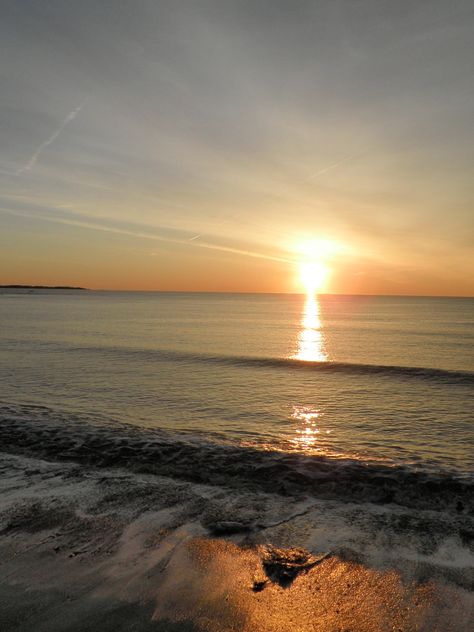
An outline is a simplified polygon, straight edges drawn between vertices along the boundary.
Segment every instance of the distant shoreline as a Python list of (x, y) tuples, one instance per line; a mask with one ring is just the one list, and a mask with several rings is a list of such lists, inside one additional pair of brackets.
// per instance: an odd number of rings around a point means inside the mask
[[(0, 289), (17, 289), (32, 290), (36, 289), (49, 290), (75, 290), (91, 292), (139, 294), (183, 294), (206, 295), (232, 295), (253, 296), (257, 295), (264, 296), (306, 296), (306, 292), (262, 292), (228, 291), (178, 290), (142, 289), (121, 289), (99, 288), (90, 288), (78, 286), (60, 286), (38, 285), (6, 284), (0, 284)], [(362, 294), (328, 293), (318, 293), (318, 297), (362, 298), (419, 298), (450, 299), (467, 299), (472, 300), (474, 295), (435, 295), (423, 294), (419, 295), (411, 294)]]
[(8, 285), (0, 285), (0, 289), (38, 289), (61, 290), (86, 290), (88, 289), (83, 287), (67, 286), (58, 286), (36, 285), (29, 285), (12, 284)]

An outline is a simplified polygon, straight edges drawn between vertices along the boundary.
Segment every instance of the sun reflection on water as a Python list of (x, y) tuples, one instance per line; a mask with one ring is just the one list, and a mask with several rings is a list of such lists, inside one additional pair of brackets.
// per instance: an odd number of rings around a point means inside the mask
[(299, 426), (296, 430), (296, 436), (292, 442), (297, 448), (304, 450), (314, 449), (320, 431), (317, 426), (317, 422), (320, 415), (320, 411), (304, 406), (294, 406), (293, 409), (292, 418), (298, 422), (299, 422)]
[[(308, 452), (322, 451), (321, 436), (324, 432), (320, 427), (321, 418), (323, 414), (320, 410), (307, 406), (295, 405), (291, 417), (299, 424), (295, 431), (296, 437), (290, 442), (298, 449)], [(331, 430), (326, 430), (324, 434), (329, 434)]]
[(326, 362), (328, 358), (325, 349), (320, 317), (320, 308), (317, 296), (313, 293), (308, 293), (306, 298), (301, 321), (301, 329), (298, 337), (297, 350), (293, 358), (304, 361)]

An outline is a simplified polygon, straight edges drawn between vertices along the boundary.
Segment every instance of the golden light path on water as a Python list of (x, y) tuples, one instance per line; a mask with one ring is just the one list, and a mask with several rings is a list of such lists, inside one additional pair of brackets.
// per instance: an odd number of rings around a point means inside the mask
[(301, 323), (301, 329), (298, 337), (297, 350), (293, 358), (304, 361), (323, 362), (327, 361), (328, 356), (325, 350), (324, 339), (322, 331), (320, 316), (320, 306), (317, 296), (313, 293), (308, 293), (306, 299), (303, 311)]
[[(322, 448), (320, 439), (322, 431), (318, 425), (323, 414), (321, 411), (308, 406), (295, 405), (291, 416), (297, 424), (294, 438), (291, 442), (296, 448), (305, 452), (320, 452)], [(326, 434), (331, 433), (327, 429)]]
[[(293, 355), (293, 359), (309, 362), (325, 362), (328, 358), (325, 347), (320, 315), (320, 307), (317, 295), (313, 292), (307, 292), (301, 320), (301, 327), (298, 337), (296, 353)], [(307, 452), (321, 450), (319, 435), (321, 431), (317, 424), (322, 415), (321, 411), (309, 406), (295, 405), (291, 416), (297, 423), (296, 435), (291, 443), (297, 448)]]

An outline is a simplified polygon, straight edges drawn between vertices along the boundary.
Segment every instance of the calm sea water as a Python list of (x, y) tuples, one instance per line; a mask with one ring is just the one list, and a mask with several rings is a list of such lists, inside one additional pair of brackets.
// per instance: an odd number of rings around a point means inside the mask
[(80, 418), (87, 424), (125, 424), (154, 429), (192, 441), (268, 451), (342, 457), (368, 463), (377, 461), (420, 471), (451, 471), (463, 476), (474, 470), (474, 299), (432, 298), (271, 295), (38, 291), (32, 293), (5, 291), (0, 295), (1, 413), (3, 422), (13, 416), (18, 421), (39, 424), (60, 415), (62, 426)]

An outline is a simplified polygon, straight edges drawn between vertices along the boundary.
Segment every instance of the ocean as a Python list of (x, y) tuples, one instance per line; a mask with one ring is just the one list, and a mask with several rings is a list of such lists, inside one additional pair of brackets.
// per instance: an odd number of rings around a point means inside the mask
[(335, 473), (345, 464), (435, 476), (445, 474), (470, 482), (474, 467), (474, 298), (326, 296), (68, 291), (3, 291), (0, 296), (1, 414), (3, 426), (8, 422), (38, 429), (51, 422), (59, 436), (75, 424), (83, 424), (85, 434), (97, 428), (136, 430), (136, 437), (156, 434), (164, 441), (212, 452), (235, 450), (243, 459), (290, 457), (297, 468), (299, 457), (334, 463)]

